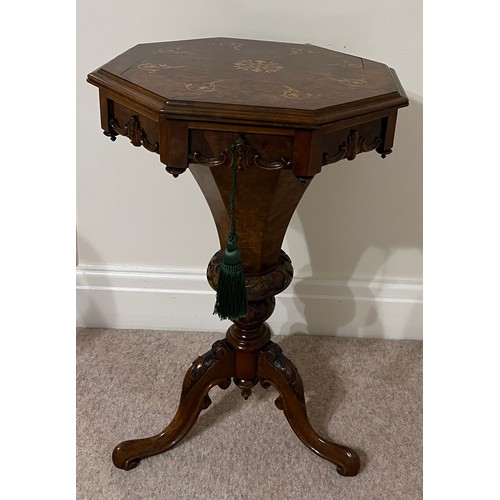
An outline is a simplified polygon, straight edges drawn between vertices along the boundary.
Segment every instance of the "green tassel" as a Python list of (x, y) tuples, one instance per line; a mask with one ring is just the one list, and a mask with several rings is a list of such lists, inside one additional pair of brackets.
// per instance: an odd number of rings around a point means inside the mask
[(216, 301), (214, 312), (222, 319), (229, 319), (235, 321), (247, 315), (248, 311), (247, 293), (243, 266), (238, 248), (238, 237), (236, 233), (235, 208), (236, 186), (238, 167), (236, 156), (236, 149), (244, 143), (241, 139), (231, 146), (233, 158), (232, 188), (230, 201), (231, 229), (224, 254), (223, 261), (219, 270)]
[(234, 321), (246, 316), (248, 312), (247, 293), (243, 267), (237, 245), (237, 238), (229, 236), (223, 260), (219, 270), (216, 302), (214, 312), (222, 319), (229, 319)]

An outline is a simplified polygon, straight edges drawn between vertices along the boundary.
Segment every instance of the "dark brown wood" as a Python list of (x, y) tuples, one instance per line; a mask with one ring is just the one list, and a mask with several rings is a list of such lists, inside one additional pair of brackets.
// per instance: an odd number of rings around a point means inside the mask
[(239, 39), (215, 38), (142, 44), (127, 51), (88, 76), (89, 80), (100, 87), (122, 93), (124, 97), (156, 112), (197, 120), (203, 119), (222, 122), (266, 124), (272, 126), (282, 126), (287, 123), (300, 127), (313, 127), (333, 121), (393, 107), (407, 106), (407, 99), (399, 82), (390, 68), (383, 64), (315, 46)]
[[(279, 136), (255, 135), (246, 134), (246, 137), (253, 150), (262, 151), (262, 157), (269, 161), (280, 161), (284, 168), (265, 169), (258, 166), (250, 166), (246, 160), (238, 175), (238, 189), (236, 207), (236, 217), (238, 222), (239, 249), (247, 276), (260, 276), (277, 266), (283, 239), (290, 219), (308, 184), (298, 182), (292, 171), (284, 167), (289, 157), (287, 151), (291, 139)], [(225, 243), (230, 229), (229, 204), (231, 185), (231, 170), (228, 166), (231, 159), (225, 162), (210, 168), (200, 164), (191, 164), (189, 168), (206, 198), (217, 226), (221, 248), (225, 248)], [(193, 136), (192, 145), (194, 153), (199, 152), (205, 157), (221, 157), (224, 149), (215, 149), (219, 154), (214, 153), (214, 144), (223, 143), (230, 145), (237, 139), (239, 135), (222, 132), (215, 134), (202, 134)], [(273, 144), (274, 154), (265, 153), (265, 144)], [(226, 157), (230, 157), (230, 152), (226, 152)]]
[(116, 467), (126, 470), (134, 469), (142, 459), (161, 453), (171, 448), (184, 438), (197, 420), (201, 411), (209, 407), (211, 403), (208, 393), (213, 386), (217, 385), (224, 389), (229, 387), (234, 370), (234, 353), (225, 340), (215, 342), (211, 350), (195, 359), (192, 365), (185, 375), (179, 406), (171, 423), (160, 433), (151, 437), (126, 441), (116, 446), (112, 455), (113, 462)]
[(188, 168), (189, 161), (184, 152), (188, 150), (189, 133), (188, 135), (188, 124), (184, 121), (174, 120), (170, 120), (165, 117), (161, 117), (159, 121), (159, 134), (164, 139), (161, 144), (160, 155), (160, 161), (166, 165), (166, 170), (175, 177), (182, 173)]
[[(285, 233), (294, 211), (312, 178), (325, 166), (345, 159), (353, 160), (360, 154), (375, 150), (384, 157), (392, 151), (398, 109), (409, 103), (395, 72), (383, 64), (314, 46), (224, 38), (139, 44), (88, 75), (88, 81), (100, 88), (101, 129), (114, 141), (118, 136), (126, 136), (133, 145), (158, 154), (167, 171), (176, 176), (189, 168), (206, 199), (216, 224), (221, 246), (208, 265), (207, 276), (210, 285), (216, 290), (223, 251), (230, 228), (229, 203), (231, 187), (231, 166), (236, 160), (239, 168), (236, 208), (236, 222), (248, 296), (248, 314), (234, 323), (227, 331), (226, 338), (215, 343), (210, 351), (196, 359), (184, 378), (179, 406), (172, 422), (160, 433), (151, 437), (122, 442), (113, 451), (113, 463), (126, 471), (136, 466), (142, 459), (169, 450), (188, 433), (200, 414), (211, 403), (207, 392), (216, 385), (227, 389), (232, 379), (247, 399), (255, 385), (274, 386), (280, 394), (276, 402), (300, 440), (315, 453), (337, 465), (337, 471), (343, 475), (356, 475), (360, 466), (358, 455), (349, 448), (326, 440), (315, 432), (308, 419), (302, 382), (296, 367), (271, 340), (271, 332), (266, 322), (275, 308), (275, 297), (289, 285), (293, 276), (291, 261), (281, 248)], [(231, 148), (237, 139), (241, 141), (236, 149)]]
[(360, 467), (360, 461), (356, 452), (349, 448), (329, 441), (318, 435), (311, 425), (307, 414), (304, 395), (303, 383), (296, 367), (282, 352), (281, 347), (270, 341), (259, 354), (258, 369), (258, 376), (263, 387), (267, 388), (272, 384), (281, 395), (275, 401), (277, 408), (283, 411), (292, 429), (302, 442), (315, 453), (337, 465), (337, 473), (346, 476), (352, 476), (358, 474)]

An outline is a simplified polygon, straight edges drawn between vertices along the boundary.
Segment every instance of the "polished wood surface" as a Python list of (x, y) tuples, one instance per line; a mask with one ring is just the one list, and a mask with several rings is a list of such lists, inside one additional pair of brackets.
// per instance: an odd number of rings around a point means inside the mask
[(129, 57), (122, 56), (103, 66), (103, 70), (119, 75), (125, 80), (171, 101), (206, 103), (216, 103), (223, 106), (238, 105), (313, 110), (396, 93), (398, 89), (390, 74), (390, 70), (383, 64), (311, 45), (305, 45), (248, 40), (218, 38), (205, 40), (188, 40), (181, 42), (167, 42), (148, 45), (149, 50), (136, 56), (129, 52)]
[[(215, 343), (211, 350), (196, 359), (185, 375), (178, 409), (171, 423), (160, 433), (150, 437), (122, 442), (113, 451), (113, 463), (126, 471), (136, 466), (144, 458), (164, 452), (178, 443), (189, 431), (202, 411), (210, 405), (209, 390), (216, 385), (226, 389), (233, 380), (246, 400), (259, 382), (265, 388), (273, 385), (280, 394), (275, 404), (282, 411), (299, 439), (315, 453), (337, 465), (337, 471), (343, 475), (356, 475), (360, 467), (359, 457), (354, 450), (327, 440), (316, 433), (307, 416), (302, 380), (295, 366), (271, 340), (271, 332), (266, 322), (275, 308), (275, 297), (291, 283), (293, 272), (291, 260), (281, 249), (285, 232), (296, 207), (312, 179), (324, 166), (343, 160), (354, 160), (358, 154), (375, 151), (385, 158), (393, 146), (398, 108), (408, 105), (408, 100), (394, 71), (383, 64), (314, 46), (224, 38), (139, 44), (88, 75), (88, 81), (99, 87), (101, 124), (104, 134), (114, 140), (119, 136), (126, 136), (133, 145), (158, 155), (166, 170), (176, 177), (189, 168), (207, 201), (217, 227), (221, 247), (208, 263), (207, 280), (216, 291), (222, 256), (230, 226), (229, 203), (231, 184), (231, 166), (235, 160), (239, 166), (236, 211), (236, 222), (248, 296), (248, 315), (234, 322), (227, 332), (226, 338)], [(238, 139), (239, 147), (231, 149)]]
[(130, 49), (88, 75), (88, 81), (100, 88), (101, 125), (108, 136), (125, 135), (135, 144), (160, 153), (160, 159), (172, 173), (180, 173), (187, 168), (190, 156), (195, 152), (190, 146), (192, 137), (201, 131), (280, 135), (282, 142), (288, 140), (290, 148), (287, 159), (291, 161), (296, 176), (310, 177), (319, 172), (322, 166), (346, 158), (350, 159), (372, 147), (382, 154), (388, 154), (392, 148), (398, 108), (408, 105), (408, 100), (394, 71), (383, 64), (314, 46), (223, 38), (142, 44)]

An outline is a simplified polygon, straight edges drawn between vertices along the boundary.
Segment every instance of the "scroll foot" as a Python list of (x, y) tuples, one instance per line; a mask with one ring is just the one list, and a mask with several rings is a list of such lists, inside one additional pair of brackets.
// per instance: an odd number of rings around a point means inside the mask
[(142, 459), (159, 454), (173, 447), (185, 437), (196, 422), (201, 411), (209, 407), (211, 403), (208, 393), (213, 386), (217, 385), (223, 389), (229, 388), (231, 382), (231, 378), (234, 374), (234, 352), (225, 340), (221, 340), (214, 343), (211, 350), (196, 359), (186, 374), (183, 383), (180, 402), (176, 413), (170, 424), (160, 433), (151, 437), (126, 441), (117, 445), (112, 454), (112, 459), (115, 466), (121, 469), (128, 470), (135, 468)]
[(311, 424), (307, 414), (304, 396), (303, 384), (297, 369), (291, 361), (283, 355), (281, 348), (273, 342), (269, 342), (259, 354), (258, 371), (262, 386), (266, 388), (272, 385), (276, 388), (280, 395), (275, 401), (276, 407), (283, 411), (291, 427), (300, 440), (315, 453), (336, 465), (338, 473), (344, 476), (355, 476), (360, 470), (360, 461), (356, 452), (345, 446), (328, 441), (315, 432)]

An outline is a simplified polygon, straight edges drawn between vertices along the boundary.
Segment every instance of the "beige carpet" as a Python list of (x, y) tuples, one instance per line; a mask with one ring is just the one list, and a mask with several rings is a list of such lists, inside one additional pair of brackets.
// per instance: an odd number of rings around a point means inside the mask
[(361, 472), (353, 478), (337, 475), (334, 465), (311, 452), (295, 436), (282, 413), (274, 405), (276, 390), (257, 387), (247, 402), (233, 384), (226, 392), (216, 387), (210, 393), (213, 403), (201, 416), (189, 435), (178, 446), (163, 454), (143, 460), (136, 469), (126, 472), (115, 468), (111, 461), (111, 450), (122, 440), (149, 436), (162, 430), (170, 421), (177, 407), (183, 377), (194, 358), (207, 351), (222, 334), (133, 330), (79, 329), (77, 333), (77, 498), (106, 500), (167, 499), (263, 499), (334, 499), (347, 500), (422, 499), (422, 343), (415, 341), (352, 339), (312, 336), (273, 337), (298, 368), (303, 378), (310, 421), (320, 434), (356, 449), (362, 460)]

